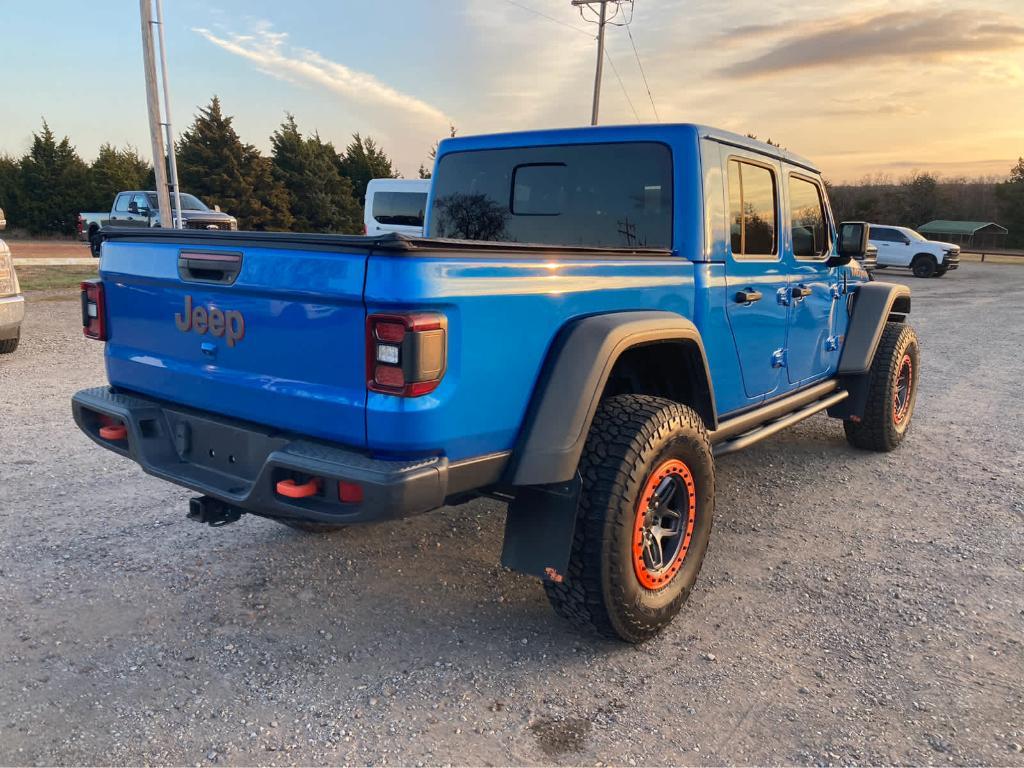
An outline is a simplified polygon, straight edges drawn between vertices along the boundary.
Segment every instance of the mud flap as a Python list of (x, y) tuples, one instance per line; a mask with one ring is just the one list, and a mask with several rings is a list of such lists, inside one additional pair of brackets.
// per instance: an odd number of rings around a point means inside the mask
[(571, 482), (534, 486), (523, 486), (517, 489), (516, 497), (508, 508), (501, 561), (503, 566), (526, 574), (561, 582), (568, 567), (574, 535), (582, 479), (577, 471)]

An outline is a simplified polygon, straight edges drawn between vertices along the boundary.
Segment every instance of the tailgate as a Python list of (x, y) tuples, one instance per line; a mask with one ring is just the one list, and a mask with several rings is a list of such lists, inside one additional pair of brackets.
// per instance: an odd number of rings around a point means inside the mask
[(100, 273), (105, 287), (108, 328), (107, 369), (111, 385), (211, 412), (358, 447), (365, 445), (365, 312), (362, 293), (368, 248), (307, 244), (298, 237), (293, 244), (285, 237), (223, 240), (214, 236), (169, 238), (167, 232), (158, 237), (115, 237), (104, 244)]

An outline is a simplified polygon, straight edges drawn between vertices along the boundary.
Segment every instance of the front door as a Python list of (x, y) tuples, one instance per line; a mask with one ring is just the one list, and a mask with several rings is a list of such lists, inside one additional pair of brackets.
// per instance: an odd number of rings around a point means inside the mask
[(843, 294), (843, 267), (829, 267), (827, 261), (833, 250), (832, 232), (820, 182), (816, 178), (788, 168), (786, 175), (788, 224), (786, 258), (789, 265), (789, 331), (787, 341), (787, 376), (791, 385), (826, 374), (837, 362), (840, 344), (835, 334), (839, 324), (836, 313), (844, 305), (839, 301)]
[(762, 158), (733, 153), (723, 150), (728, 169), (727, 177), (731, 250), (726, 267), (727, 311), (740, 362), (745, 392), (748, 398), (770, 395), (780, 387), (787, 322), (786, 295), (789, 289), (785, 263), (780, 257), (779, 236), (779, 166)]

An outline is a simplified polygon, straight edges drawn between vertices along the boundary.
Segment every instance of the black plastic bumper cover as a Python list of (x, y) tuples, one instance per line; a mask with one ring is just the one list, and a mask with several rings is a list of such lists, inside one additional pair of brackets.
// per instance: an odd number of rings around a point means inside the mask
[[(79, 391), (72, 399), (73, 416), (79, 427), (99, 445), (136, 461), (145, 472), (220, 500), (233, 507), (266, 516), (345, 524), (397, 518), (429, 511), (444, 505), (448, 483), (448, 460), (439, 456), (410, 460), (379, 460), (345, 448), (287, 435), (271, 429), (101, 387)], [(316, 477), (323, 480), (319, 494), (301, 499), (286, 498), (275, 491), (280, 479)], [(344, 503), (339, 500), (338, 482), (357, 483), (363, 490), (362, 502)], [(100, 436), (105, 417), (123, 423), (127, 429), (126, 439), (112, 440)]]

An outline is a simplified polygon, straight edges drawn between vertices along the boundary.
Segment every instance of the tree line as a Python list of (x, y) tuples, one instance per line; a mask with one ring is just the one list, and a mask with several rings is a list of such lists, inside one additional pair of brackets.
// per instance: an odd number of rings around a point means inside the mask
[(1024, 158), (1020, 158), (1005, 180), (994, 178), (941, 178), (930, 173), (916, 172), (897, 180), (885, 175), (868, 176), (855, 184), (829, 185), (829, 198), (838, 220), (860, 220), (904, 226), (915, 228), (935, 219), (995, 222), (1008, 228), (1007, 247), (1024, 247)]
[[(392, 161), (371, 137), (354, 134), (350, 143), (341, 151), (316, 133), (304, 136), (290, 113), (270, 138), (271, 154), (265, 157), (254, 145), (243, 142), (233, 126), (233, 118), (223, 112), (219, 99), (215, 96), (181, 135), (175, 147), (181, 190), (197, 195), (210, 206), (217, 205), (238, 218), (240, 229), (362, 233), (362, 207), (367, 184), (372, 178), (397, 177)], [(9, 225), (36, 234), (74, 234), (79, 211), (108, 211), (117, 192), (128, 189), (152, 189), (156, 186), (152, 167), (132, 146), (120, 148), (104, 143), (91, 165), (82, 160), (67, 136), (59, 140), (45, 121), (22, 158), (0, 155), (0, 207), (4, 207)]]
[[(304, 135), (290, 113), (270, 138), (271, 150), (269, 157), (241, 139), (215, 96), (181, 135), (176, 147), (181, 188), (236, 216), (242, 229), (353, 233), (362, 232), (362, 206), (369, 179), (397, 176), (391, 160), (372, 138), (356, 134), (342, 151), (316, 133)], [(116, 193), (126, 189), (153, 189), (155, 184), (152, 166), (133, 148), (103, 144), (91, 165), (82, 160), (67, 136), (59, 141), (45, 121), (22, 158), (0, 155), (0, 202), (11, 226), (37, 234), (73, 234), (79, 210), (108, 210)], [(945, 179), (921, 171), (897, 180), (885, 175), (867, 177), (857, 184), (829, 185), (830, 199), (838, 220), (862, 220), (916, 227), (934, 219), (994, 221), (1008, 228), (1007, 246), (1024, 246), (1024, 157), (1010, 171), (1009, 178)], [(430, 168), (421, 164), (418, 176), (429, 179)], [(428, 154), (432, 162), (437, 150), (436, 142)]]

